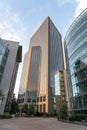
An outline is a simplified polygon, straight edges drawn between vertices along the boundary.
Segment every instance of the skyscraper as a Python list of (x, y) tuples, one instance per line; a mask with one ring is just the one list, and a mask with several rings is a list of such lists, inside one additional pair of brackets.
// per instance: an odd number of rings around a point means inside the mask
[[(28, 104), (34, 103), (38, 108), (38, 111), (41, 112), (45, 112), (49, 113), (53, 112), (56, 108), (55, 109), (56, 99), (56, 94), (60, 94), (57, 92), (59, 90), (56, 88), (58, 84), (55, 80), (59, 81), (59, 75), (55, 76), (57, 71), (58, 72), (60, 73), (62, 72), (64, 68), (63, 61), (63, 55), (62, 44), (62, 40), (61, 35), (54, 25), (49, 17), (46, 18), (46, 19), (35, 33), (31, 38), (30, 41), (29, 52), (27, 56), (29, 59), (28, 69), (27, 67), (28, 74), (26, 75), (27, 81), (25, 87), (27, 91), (26, 92), (26, 100)], [(57, 85), (54, 84), (56, 83)], [(20, 103), (20, 98), (19, 101)], [(24, 61), (25, 63), (25, 60)]]
[(0, 90), (2, 90), (4, 96), (2, 100), (1, 98), (0, 107), (0, 113), (4, 113), (5, 112), (10, 111), (10, 107), (13, 95), (14, 87), (16, 79), (18, 68), (19, 62), (21, 62), (22, 47), (18, 45), (20, 44), (17, 42), (6, 40), (2, 39), (2, 41), (0, 38), (0, 58), (1, 56), (0, 60), (1, 58), (0, 63)]
[(6, 46), (1, 38), (0, 39), (0, 84), (3, 76), (3, 75), (5, 67), (5, 66), (9, 52), (9, 50)]
[(21, 77), (19, 90), (18, 97), (18, 101), (20, 109), (24, 102), (25, 104), (26, 102), (26, 90), (27, 92), (26, 88), (27, 84), (28, 72), (29, 61), (29, 57), (30, 55), (29, 54), (29, 50), (25, 55), (23, 65)]
[(87, 9), (85, 9), (75, 20), (70, 27), (66, 35), (65, 40), (65, 49), (66, 63), (67, 71), (68, 87), (69, 101), (71, 111), (73, 111), (77, 113), (87, 113), (87, 65), (86, 67), (87, 61)]

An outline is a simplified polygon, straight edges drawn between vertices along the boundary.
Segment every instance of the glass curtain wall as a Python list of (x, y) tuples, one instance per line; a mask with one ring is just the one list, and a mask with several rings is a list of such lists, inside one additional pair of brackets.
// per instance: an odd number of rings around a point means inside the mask
[(1, 81), (5, 67), (5, 66), (7, 59), (9, 51), (8, 49), (5, 45), (5, 44), (1, 38), (0, 40), (0, 84), (1, 82)]
[(68, 54), (68, 60), (66, 57), (67, 62), (69, 65), (68, 69), (70, 69), (70, 71), (67, 71), (71, 73), (69, 74), (71, 78), (72, 86), (72, 93), (73, 95), (72, 100), (74, 108), (77, 112), (78, 109), (80, 111), (87, 112), (87, 97), (86, 99), (87, 95), (87, 9), (83, 11), (76, 19), (72, 24), (69, 29), (66, 35), (65, 40), (65, 50), (67, 50)]

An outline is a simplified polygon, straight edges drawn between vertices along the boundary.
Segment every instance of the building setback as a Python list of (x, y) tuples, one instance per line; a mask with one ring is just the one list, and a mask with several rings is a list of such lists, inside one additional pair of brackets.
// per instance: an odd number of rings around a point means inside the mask
[[(1, 98), (0, 102), (1, 100), (0, 105), (0, 113), (9, 112), (10, 110), (10, 106), (12, 101), (14, 88), (17, 74), (19, 62), (21, 62), (22, 54), (22, 46), (20, 46), (18, 42), (11, 41), (2, 39), (1, 41), (0, 39), (0, 43), (2, 40), (3, 47), (4, 45), (6, 49), (2, 52), (4, 58), (3, 59), (2, 61), (1, 59), (0, 66), (0, 74), (1, 72), (1, 64), (5, 65), (4, 66), (2, 77), (0, 83), (0, 90), (2, 90), (4, 96), (5, 97)], [(0, 48), (1, 50), (1, 45)], [(1, 53), (0, 55), (1, 57)]]
[[(56, 88), (55, 81), (57, 85), (58, 84), (59, 80), (58, 76), (56, 76), (56, 73), (57, 71), (58, 73), (58, 75), (63, 72), (64, 66), (63, 61), (63, 57), (62, 40), (61, 35), (54, 25), (49, 17), (46, 18), (46, 19), (35, 33), (31, 38), (30, 41), (29, 52), (27, 56), (28, 59), (29, 57), (29, 63), (27, 69), (28, 73), (26, 76), (27, 82), (25, 86), (26, 90), (26, 102), (29, 104), (33, 103), (34, 104), (35, 104), (39, 112), (45, 112), (49, 113), (53, 112), (56, 108), (56, 97), (57, 95), (57, 98), (59, 93), (55, 91), (61, 91), (61, 90)], [(18, 99), (19, 105), (21, 104), (23, 100), (20, 98)], [(22, 86), (21, 84), (20, 88)], [(56, 86), (59, 87), (61, 86)], [(56, 82), (57, 80), (58, 82)]]
[(18, 97), (18, 99), (21, 99), (19, 100), (18, 101), (20, 105), (20, 107), (24, 104), (22, 103), (26, 103), (26, 97), (27, 85), (28, 71), (29, 62), (29, 58), (30, 54), (29, 56), (29, 50), (25, 55), (24, 59), (22, 72), (21, 77), (19, 90)]

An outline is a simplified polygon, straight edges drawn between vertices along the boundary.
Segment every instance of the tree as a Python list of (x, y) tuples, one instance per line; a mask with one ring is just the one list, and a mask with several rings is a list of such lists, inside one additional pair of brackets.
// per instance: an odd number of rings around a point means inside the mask
[(29, 115), (34, 115), (35, 113), (35, 108), (33, 104), (29, 105), (29, 113), (28, 111)]
[(62, 119), (66, 119), (68, 114), (67, 103), (66, 101), (61, 101), (59, 111), (59, 118)]
[(18, 104), (15, 98), (13, 98), (11, 105), (10, 113), (13, 114), (15, 114), (19, 112), (19, 109)]
[(21, 112), (24, 113), (28, 114), (28, 105), (26, 104), (25, 103), (22, 107)]

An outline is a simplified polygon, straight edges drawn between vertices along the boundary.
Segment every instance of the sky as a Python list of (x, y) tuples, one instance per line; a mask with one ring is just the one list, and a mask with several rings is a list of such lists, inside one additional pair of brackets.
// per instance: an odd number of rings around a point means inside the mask
[[(63, 39), (64, 39), (66, 33), (70, 25), (77, 16), (86, 8), (87, 8), (87, 0), (0, 0), (0, 37), (4, 39), (10, 40), (17, 41), (23, 46), (23, 58), (24, 60), (24, 55), (27, 51), (29, 47), (29, 42), (31, 37), (38, 28), (46, 18), (48, 16), (49, 16), (61, 34)], [(23, 62), (22, 62), (19, 67), (18, 74), (15, 87), (15, 92), (17, 98), (19, 87), (20, 81), (22, 69)]]

